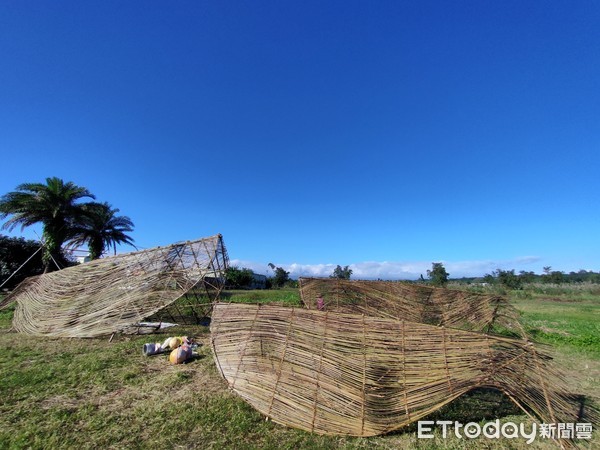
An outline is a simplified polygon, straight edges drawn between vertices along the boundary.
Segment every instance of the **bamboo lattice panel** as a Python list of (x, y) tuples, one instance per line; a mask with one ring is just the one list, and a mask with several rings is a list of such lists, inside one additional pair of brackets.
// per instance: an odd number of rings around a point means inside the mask
[(223, 285), (224, 273), (228, 263), (227, 253), (220, 234), (211, 237), (100, 259), (73, 267), (27, 279), (7, 298), (5, 304), (16, 302), (13, 325), (16, 331), (34, 335), (61, 337), (90, 337), (109, 334), (119, 331), (124, 332), (132, 331), (138, 322), (160, 312), (192, 289), (202, 288), (210, 302), (218, 297)]
[(324, 302), (324, 310), (363, 314), (375, 317), (384, 317), (475, 331), (492, 332), (501, 330), (503, 334), (511, 334), (517, 337), (523, 337), (523, 332), (518, 319), (518, 312), (501, 296), (438, 288), (403, 282), (395, 282), (335, 279), (329, 278), (299, 278), (301, 299), (307, 309), (317, 309), (317, 298), (322, 298)]
[(547, 422), (576, 422), (579, 405), (569, 393), (547, 357), (541, 354), (527, 341), (386, 318), (276, 306), (217, 303), (213, 310), (211, 329), (212, 343), (217, 367), (232, 389), (264, 415), (281, 424), (321, 434), (368, 436), (390, 432), (417, 420), (476, 387), (498, 388), (527, 413)]

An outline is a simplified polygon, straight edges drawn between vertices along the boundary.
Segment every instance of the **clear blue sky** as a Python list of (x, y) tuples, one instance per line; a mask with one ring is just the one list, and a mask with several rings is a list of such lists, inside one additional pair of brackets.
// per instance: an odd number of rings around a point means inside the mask
[[(435, 261), (443, 261), (452, 276), (481, 275), (497, 268), (540, 271), (545, 265), (557, 270), (600, 270), (600, 3), (593, 1), (495, 2), (357, 1), (142, 1), (62, 2), (5, 0), (0, 5), (0, 194), (10, 191), (23, 182), (38, 182), (55, 175), (89, 188), (102, 201), (109, 201), (137, 224), (133, 237), (142, 248), (222, 233), (233, 262), (263, 271), (270, 261), (297, 274), (330, 274), (334, 264), (350, 265), (360, 277), (407, 278), (423, 273)], [(36, 237), (28, 230), (18, 236)]]

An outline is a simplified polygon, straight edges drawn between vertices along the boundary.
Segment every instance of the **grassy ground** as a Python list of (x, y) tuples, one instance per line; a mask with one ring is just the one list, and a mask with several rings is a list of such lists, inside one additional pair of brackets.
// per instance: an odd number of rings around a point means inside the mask
[[(164, 356), (144, 357), (141, 351), (144, 342), (163, 341), (167, 334), (115, 338), (110, 344), (107, 339), (36, 339), (9, 332), (13, 311), (0, 311), (0, 448), (250, 448), (295, 449), (299, 448), (388, 449), (406, 448), (429, 449), (494, 449), (557, 448), (553, 443), (539, 440), (529, 447), (524, 440), (467, 440), (454, 437), (442, 440), (439, 430), (433, 440), (417, 439), (415, 426), (390, 435), (372, 438), (325, 437), (287, 428), (268, 421), (227, 389), (226, 383), (218, 375), (208, 343), (208, 328), (200, 326), (171, 329), (168, 334), (196, 336), (203, 344), (196, 359), (185, 365), (170, 366)], [(587, 297), (550, 295), (534, 292), (530, 295), (517, 294), (510, 296), (516, 307), (522, 311), (525, 324), (540, 340), (557, 345), (557, 358), (564, 363), (575, 389), (600, 398), (600, 345), (597, 340), (600, 309), (600, 295)], [(488, 392), (478, 392), (450, 404), (430, 419), (458, 420), (462, 422), (488, 420), (501, 417), (503, 421), (530, 422), (501, 396)], [(299, 304), (298, 290), (240, 291), (225, 293), (226, 300), (251, 302), (270, 301)], [(600, 441), (596, 437), (583, 448), (600, 448)]]
[(550, 293), (538, 292), (536, 290), (512, 292), (510, 297), (513, 304), (521, 313), (521, 319), (530, 335), (537, 341), (551, 345), (554, 350), (554, 357), (570, 374), (569, 384), (579, 391), (596, 399), (596, 404), (600, 404), (600, 295), (583, 292), (576, 288), (562, 288), (561, 293), (554, 288)]
[(565, 297), (549, 296), (537, 294), (529, 298), (519, 298), (518, 295), (512, 300), (514, 305), (521, 311), (524, 324), (534, 339), (551, 344), (567, 352), (573, 350), (590, 353), (600, 358), (600, 296), (577, 299)]

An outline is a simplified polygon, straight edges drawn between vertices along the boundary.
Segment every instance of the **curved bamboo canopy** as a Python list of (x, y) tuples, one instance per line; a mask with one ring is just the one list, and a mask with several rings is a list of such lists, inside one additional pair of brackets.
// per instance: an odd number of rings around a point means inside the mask
[(518, 319), (518, 313), (502, 296), (439, 288), (403, 282), (335, 279), (331, 278), (299, 278), (301, 299), (307, 309), (317, 309), (319, 298), (323, 301), (322, 306), (325, 310), (342, 312), (363, 314), (374, 317), (383, 317), (489, 333), (499, 332), (517, 337), (524, 337), (524, 333)]
[(213, 351), (218, 369), (233, 390), (264, 415), (281, 424), (321, 434), (369, 436), (390, 432), (416, 421), (475, 388), (490, 387), (500, 390), (529, 415), (548, 423), (578, 421), (581, 406), (563, 383), (564, 378), (551, 364), (551, 360), (526, 340), (497, 336), (398, 319), (279, 306), (217, 303), (213, 309), (211, 331)]
[[(197, 293), (201, 288), (203, 301), (209, 303), (217, 298), (223, 286), (224, 272), (228, 264), (228, 258), (221, 234), (206, 238), (104, 258), (58, 271), (26, 279), (3, 303), (17, 302), (12, 325), (17, 331), (33, 335), (61, 337), (90, 337), (134, 330), (139, 322), (154, 315), (159, 316), (163, 310), (192, 289), (196, 300), (200, 298)], [(182, 313), (168, 316), (175, 320), (185, 318)], [(197, 315), (193, 304), (189, 303), (186, 307)]]

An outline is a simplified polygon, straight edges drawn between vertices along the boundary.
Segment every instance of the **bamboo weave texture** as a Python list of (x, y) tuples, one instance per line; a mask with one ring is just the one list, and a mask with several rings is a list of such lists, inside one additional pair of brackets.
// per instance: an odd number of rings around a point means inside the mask
[(227, 252), (220, 234), (211, 237), (109, 257), (24, 280), (5, 300), (4, 304), (17, 302), (12, 325), (16, 331), (32, 335), (60, 337), (91, 337), (135, 330), (137, 323), (164, 309), (193, 288), (201, 285), (210, 301), (216, 300), (223, 286), (224, 273), (228, 263)]

